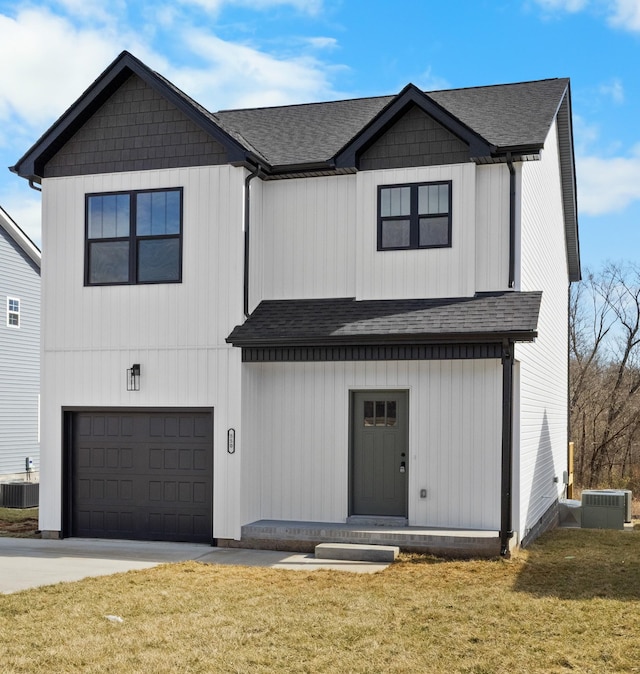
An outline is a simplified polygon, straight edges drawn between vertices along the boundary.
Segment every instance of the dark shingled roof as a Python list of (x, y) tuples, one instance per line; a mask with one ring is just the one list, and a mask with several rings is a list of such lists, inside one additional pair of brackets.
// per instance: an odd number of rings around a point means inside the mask
[(418, 299), (357, 301), (353, 298), (291, 300), (271, 300), (261, 302), (244, 324), (235, 328), (226, 340), (235, 346), (273, 346), (399, 343), (495, 342), (504, 339), (519, 341), (532, 341), (537, 335), (537, 324), (542, 292), (504, 292), (477, 294), (473, 297), (438, 299)]
[[(395, 95), (320, 103), (240, 110), (228, 110), (215, 113), (215, 117), (229, 134), (245, 138), (272, 166), (310, 163), (328, 161), (395, 99)], [(568, 79), (550, 79), (530, 82), (431, 92), (426, 94), (456, 118), (499, 149), (528, 146), (542, 147), (569, 83)]]

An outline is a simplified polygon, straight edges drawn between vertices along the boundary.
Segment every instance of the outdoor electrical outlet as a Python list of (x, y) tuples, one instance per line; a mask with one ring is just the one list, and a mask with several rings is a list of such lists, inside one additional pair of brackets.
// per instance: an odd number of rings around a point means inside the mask
[(420, 498), (426, 498), (427, 496), (427, 490), (425, 489), (421, 489), (420, 492)]

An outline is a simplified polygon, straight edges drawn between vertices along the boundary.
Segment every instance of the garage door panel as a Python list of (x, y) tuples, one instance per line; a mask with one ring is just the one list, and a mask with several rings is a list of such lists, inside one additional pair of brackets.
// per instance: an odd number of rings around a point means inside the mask
[(99, 413), (91, 412), (74, 414), (71, 456), (71, 532), (76, 536), (210, 542), (212, 535), (212, 493), (213, 489), (212, 416), (209, 412), (162, 413), (148, 412)]

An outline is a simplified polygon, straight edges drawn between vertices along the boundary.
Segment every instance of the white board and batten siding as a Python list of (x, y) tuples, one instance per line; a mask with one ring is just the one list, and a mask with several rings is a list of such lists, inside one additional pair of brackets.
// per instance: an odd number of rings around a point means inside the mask
[[(396, 299), (430, 297), (460, 297), (473, 295), (475, 291), (475, 243), (476, 165), (471, 163), (452, 165), (371, 171), (363, 171), (357, 174), (357, 198), (356, 297), (363, 300), (376, 299)], [(404, 184), (452, 180), (452, 246), (447, 248), (377, 252), (377, 191), (379, 185)]]
[[(251, 386), (243, 386), (243, 405), (256, 411), (254, 416), (245, 415), (243, 458), (244, 487), (252, 489), (244, 516), (246, 520), (269, 519), (341, 522), (349, 515), (349, 396), (351, 391), (374, 389), (403, 389), (409, 393), (408, 515), (410, 525), (441, 527), (467, 527), (497, 530), (500, 524), (501, 364), (496, 360), (416, 361), (247, 364), (245, 368), (253, 380)], [(420, 489), (427, 489), (427, 498), (420, 498)]]
[(520, 494), (519, 511), (516, 515), (522, 539), (533, 528), (563, 490), (563, 472), (567, 466), (568, 373), (568, 274), (556, 127), (554, 123), (546, 140), (541, 161), (522, 163), (521, 170), (522, 207), (520, 229), (521, 251), (520, 290), (543, 290), (536, 343), (516, 345), (520, 379), (519, 406), (520, 448), (517, 474), (519, 481), (515, 492)]
[(475, 248), (475, 267), (476, 273), (475, 292), (485, 292), (507, 290), (509, 281), (509, 242), (510, 238), (509, 225), (509, 171), (506, 164), (478, 166), (476, 170), (476, 225)]
[[(39, 469), (39, 397), (40, 375), (40, 276), (38, 268), (3, 227), (0, 222), (0, 481), (4, 477), (24, 478), (26, 457), (32, 458), (35, 472)], [(8, 298), (19, 300), (19, 328), (8, 324)]]
[[(262, 299), (299, 299), (355, 296), (356, 226), (356, 175), (337, 176), (264, 182), (260, 192), (251, 193), (252, 225), (251, 236), (252, 258), (252, 273), (262, 271), (262, 288), (258, 287), (257, 277), (252, 297), (256, 304)], [(375, 219), (372, 224), (375, 237)]]
[[(241, 352), (224, 341), (233, 326), (243, 321), (243, 197), (245, 170), (228, 166), (218, 166), (47, 179), (43, 181), (43, 246), (47, 251), (43, 272), (44, 291), (42, 425), (43, 467), (49, 478), (41, 487), (41, 529), (56, 531), (61, 529), (61, 421), (63, 407), (197, 407), (214, 409), (214, 447), (225, 448), (228, 428), (236, 428), (236, 443), (241, 443)], [(85, 195), (89, 192), (183, 187), (183, 232), (182, 283), (123, 286), (84, 287)], [(240, 459), (223, 451), (214, 451), (214, 537), (234, 537), (239, 530)], [(126, 391), (126, 371), (134, 362), (141, 365), (140, 392)]]
[[(479, 281), (482, 289), (496, 290), (507, 286), (506, 275), (501, 273), (506, 264), (496, 262), (505, 253), (500, 249), (493, 251), (493, 257), (479, 265), (480, 280), (476, 279), (477, 254), (476, 249), (477, 234), (484, 238), (505, 227), (504, 215), (491, 196), (477, 200), (482, 213), (476, 226), (476, 173), (487, 175), (480, 187), (502, 190), (504, 179), (497, 176), (491, 184), (491, 172), (468, 164), (371, 171), (362, 171), (355, 175), (265, 182), (252, 196), (252, 274), (262, 274), (262, 290), (257, 275), (252, 282), (252, 307), (263, 299), (355, 297), (359, 300), (472, 296)], [(437, 181), (452, 180), (452, 247), (381, 252), (377, 250), (378, 185)], [(256, 213), (263, 215), (261, 223)]]

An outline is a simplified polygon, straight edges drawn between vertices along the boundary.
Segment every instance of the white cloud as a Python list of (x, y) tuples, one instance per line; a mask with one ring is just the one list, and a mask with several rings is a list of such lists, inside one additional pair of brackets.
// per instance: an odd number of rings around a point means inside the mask
[[(192, 28), (185, 17), (178, 14), (163, 13), (164, 24), (157, 24), (146, 32), (134, 33), (123, 23), (124, 17), (104, 15), (101, 0), (90, 0), (83, 9), (81, 0), (62, 0), (66, 11), (81, 14), (83, 18), (71, 20), (44, 8), (19, 10), (14, 18), (0, 14), (0, 59), (12, 66), (0, 69), (0, 148), (10, 143), (26, 147), (78, 98), (120, 51), (127, 49), (153, 68), (161, 72), (204, 105), (216, 110), (220, 107), (279, 104), (305, 101), (331, 95), (330, 76), (336, 69), (304, 53), (314, 49), (329, 49), (335, 45), (333, 38), (321, 37), (299, 42), (300, 47), (295, 55), (273, 55), (254, 47), (222, 40), (204, 29)], [(153, 49), (152, 43), (157, 29), (170, 32), (174, 47), (199, 58), (201, 65), (185, 67), (175, 66)], [(310, 11), (321, 6), (321, 2), (297, 0), (252, 0), (252, 6), (262, 8), (272, 4), (303, 5)], [(205, 2), (246, 2), (250, 0), (201, 0)]]
[(571, 13), (576, 13), (590, 8), (597, 16), (606, 16), (608, 24), (613, 27), (633, 32), (640, 32), (640, 0), (532, 0), (548, 14), (552, 14), (560, 12)]
[(323, 0), (180, 0), (182, 4), (187, 5), (196, 6), (210, 13), (218, 13), (223, 7), (226, 4), (241, 6), (256, 10), (269, 10), (279, 6), (289, 6), (301, 12), (316, 16), (322, 9)]
[(444, 78), (433, 74), (431, 66), (429, 66), (419, 77), (415, 85), (424, 91), (436, 91), (450, 88), (450, 83)]
[(170, 69), (163, 73), (172, 81), (208, 108), (214, 110), (224, 107), (242, 107), (276, 105), (314, 100), (332, 94), (329, 78), (330, 68), (313, 58), (305, 56), (289, 58), (279, 58), (245, 45), (227, 42), (201, 30), (191, 29), (182, 36), (184, 43), (207, 63), (202, 69)]
[(304, 42), (316, 49), (333, 49), (338, 46), (338, 42), (335, 38), (329, 37), (319, 37), (313, 37), (305, 38)]
[(588, 3), (588, 0), (533, 0), (545, 10), (549, 12), (562, 11), (570, 13), (574, 13), (580, 11), (585, 8)]
[(625, 99), (625, 92), (622, 83), (619, 78), (614, 78), (609, 82), (601, 85), (599, 88), (600, 93), (609, 97), (617, 104), (622, 104)]
[(108, 4), (101, 0), (57, 0), (57, 4), (70, 16), (87, 21), (93, 21), (101, 23), (111, 23), (113, 16), (118, 12), (126, 8), (125, 0), (111, 0)]
[(104, 30), (80, 30), (67, 19), (52, 14), (46, 10), (25, 10), (18, 13), (15, 19), (0, 14), (0, 61), (11, 66), (0, 69), (0, 120), (6, 123), (9, 119), (18, 117), (33, 129), (40, 129), (63, 112), (83, 91), (117, 54), (115, 36)]
[(625, 29), (631, 31), (640, 31), (640, 0), (614, 0), (612, 9), (613, 11), (609, 18), (609, 22), (612, 26)]
[(588, 215), (600, 215), (622, 211), (633, 202), (640, 200), (640, 145), (637, 145), (629, 156), (607, 157), (602, 157), (591, 155), (585, 155), (576, 157), (578, 190), (578, 202), (580, 211)]

